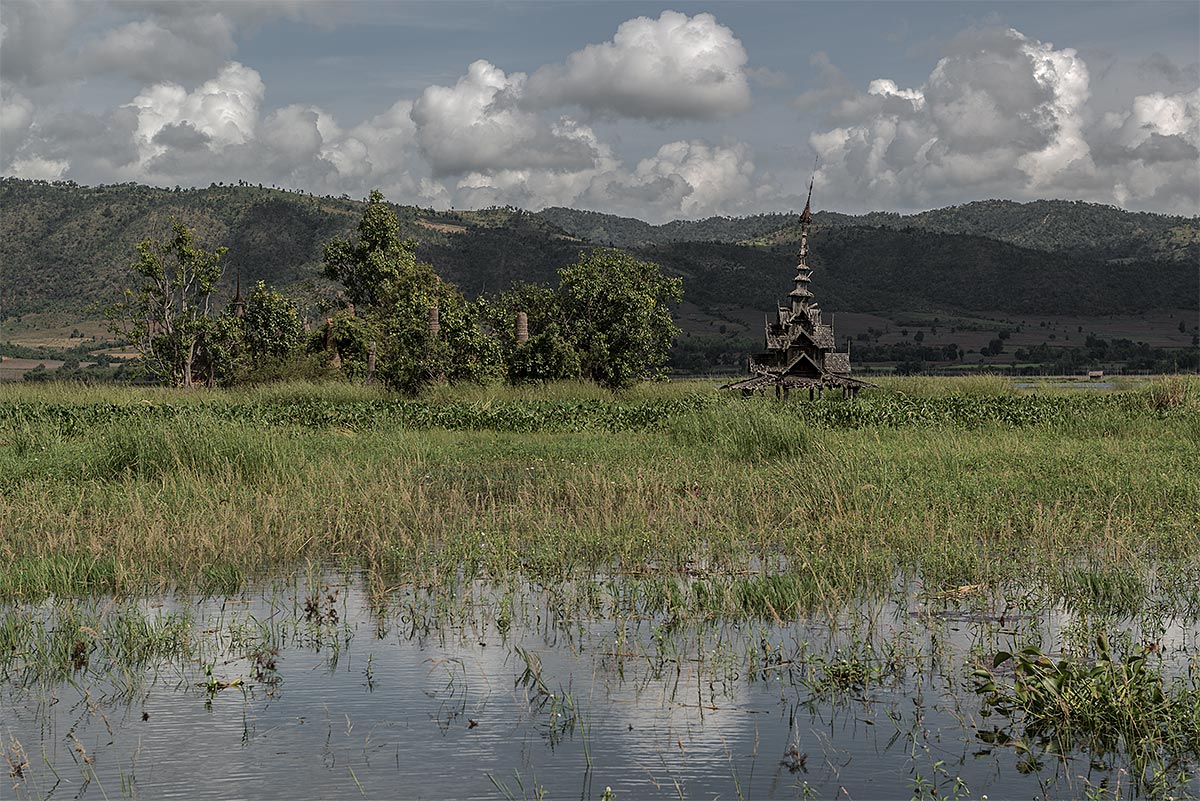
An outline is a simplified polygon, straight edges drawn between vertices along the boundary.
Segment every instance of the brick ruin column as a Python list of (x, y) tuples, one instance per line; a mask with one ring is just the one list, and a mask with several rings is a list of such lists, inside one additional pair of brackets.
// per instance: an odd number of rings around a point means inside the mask
[(429, 338), (432, 341), (437, 339), (440, 331), (439, 307), (435, 304), (428, 307), (427, 318), (427, 330)]
[(515, 331), (516, 341), (518, 345), (526, 344), (529, 338), (528, 321), (527, 313), (523, 311), (517, 312)]
[(333, 355), (329, 365), (334, 369), (339, 371), (342, 366), (342, 361), (340, 355), (334, 347), (333, 338), (333, 318), (327, 316), (325, 330), (325, 351), (333, 351)]

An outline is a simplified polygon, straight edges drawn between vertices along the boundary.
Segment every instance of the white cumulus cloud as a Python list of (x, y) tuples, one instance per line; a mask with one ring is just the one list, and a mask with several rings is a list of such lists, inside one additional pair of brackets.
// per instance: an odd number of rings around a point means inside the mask
[(6, 152), (11, 153), (23, 140), (33, 120), (33, 103), (20, 93), (0, 83), (0, 147)]
[(586, 138), (570, 135), (570, 124), (555, 125), (539, 114), (521, 107), (527, 76), (523, 73), (506, 74), (503, 70), (484, 60), (476, 60), (453, 87), (429, 86), (413, 106), (411, 113), (422, 152), (431, 164), (435, 176), (455, 175), (472, 171), (513, 170), (536, 168), (582, 169), (592, 166), (597, 155)]
[(843, 80), (805, 95), (830, 99), (829, 121), (836, 126), (812, 134), (809, 141), (821, 161), (817, 181), (827, 201), (851, 209), (915, 209), (992, 197), (1067, 197), (1102, 202), (1136, 202), (1195, 214), (1197, 187), (1195, 94), (1153, 93), (1136, 97), (1126, 111), (1097, 116), (1089, 107), (1092, 81), (1085, 61), (1075, 50), (1032, 39), (1013, 29), (969, 31), (951, 44), (921, 87), (903, 88), (889, 78), (874, 79), (863, 93), (848, 88)]
[[(143, 161), (166, 155), (171, 145), (170, 136), (184, 126), (202, 136), (215, 148), (246, 143), (255, 137), (265, 87), (258, 72), (234, 61), (223, 67), (216, 76), (190, 92), (180, 85), (173, 83), (158, 83), (143, 91), (127, 106), (136, 112), (138, 121), (136, 137)], [(159, 135), (166, 133), (167, 141)]]
[(1112, 184), (1113, 199), (1122, 204), (1149, 199), (1187, 214), (1200, 214), (1200, 118), (1200, 88), (1194, 91), (1171, 94), (1155, 92), (1135, 97), (1127, 111), (1106, 113), (1095, 129), (1093, 137), (1099, 157), (1101, 174)]
[(631, 178), (635, 182), (643, 185), (662, 180), (676, 182), (687, 190), (678, 201), (678, 210), (686, 216), (695, 217), (717, 214), (737, 207), (753, 196), (755, 167), (749, 146), (743, 143), (720, 146), (714, 146), (699, 140), (673, 142), (662, 146), (654, 156), (640, 161)]
[(712, 14), (702, 13), (691, 17), (675, 11), (664, 11), (657, 20), (642, 16), (622, 23), (611, 41), (588, 46), (570, 55), (564, 65), (548, 65), (536, 71), (529, 81), (530, 101), (544, 106), (578, 105), (593, 112), (646, 119), (718, 119), (746, 110), (751, 102), (746, 50), (730, 29), (720, 24)]
[(61, 179), (70, 165), (67, 160), (58, 160), (46, 159), (36, 156), (31, 157), (17, 159), (12, 162), (10, 170), (13, 176), (31, 180), (44, 180), (51, 181)]

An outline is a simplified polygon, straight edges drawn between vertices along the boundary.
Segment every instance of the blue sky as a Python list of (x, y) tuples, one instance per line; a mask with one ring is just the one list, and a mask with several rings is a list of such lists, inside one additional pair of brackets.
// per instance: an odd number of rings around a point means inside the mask
[(225, 2), (0, 0), (0, 168), (5, 174), (93, 183), (134, 180), (167, 186), (241, 180), (357, 197), (378, 186), (394, 201), (444, 207), (571, 205), (655, 220), (793, 209), (817, 158), (818, 198), (823, 209), (911, 211), (986, 198), (1065, 197), (1163, 212), (1197, 214), (1200, 197), (1200, 72), (1200, 3), (769, 2), (652, 4), (640, 2), (416, 3), (231, 0)]

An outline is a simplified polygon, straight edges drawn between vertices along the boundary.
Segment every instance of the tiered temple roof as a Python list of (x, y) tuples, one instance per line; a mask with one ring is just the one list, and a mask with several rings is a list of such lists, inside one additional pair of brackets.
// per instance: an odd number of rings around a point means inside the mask
[(826, 387), (839, 387), (853, 394), (860, 388), (871, 384), (851, 377), (849, 345), (845, 352), (837, 352), (833, 325), (823, 323), (822, 313), (810, 288), (813, 272), (808, 263), (809, 241), (812, 226), (811, 199), (813, 185), (810, 181), (807, 203), (800, 217), (800, 243), (793, 289), (789, 292), (790, 306), (779, 306), (774, 315), (767, 315), (765, 321), (765, 351), (749, 357), (750, 378), (730, 384), (724, 388), (747, 392), (764, 391), (774, 387), (778, 393), (794, 388), (822, 389)]

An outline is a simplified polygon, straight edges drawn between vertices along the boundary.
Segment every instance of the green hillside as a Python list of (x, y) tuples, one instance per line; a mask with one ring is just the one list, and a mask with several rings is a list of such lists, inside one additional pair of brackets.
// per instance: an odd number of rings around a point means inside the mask
[[(1105, 260), (1130, 258), (1194, 262), (1200, 259), (1200, 223), (1197, 219), (1120, 210), (1114, 207), (1073, 201), (1048, 200), (1025, 203), (991, 200), (906, 215), (878, 211), (856, 216), (824, 211), (815, 213), (815, 224), (824, 227), (861, 227), (920, 230), (935, 233), (977, 236), (1040, 251), (1088, 253)], [(549, 208), (537, 214), (580, 238), (612, 244), (621, 247), (689, 241), (765, 244), (796, 241), (799, 214), (764, 214), (741, 218), (716, 217), (695, 221), (678, 221), (656, 226), (635, 219), (563, 208)]]
[[(820, 212), (813, 244), (814, 288), (826, 309), (894, 315), (914, 311), (959, 313), (975, 311), (1069, 315), (1134, 314), (1156, 309), (1196, 308), (1200, 231), (1198, 220), (1120, 211), (1107, 206), (1056, 201), (1023, 204), (987, 201), (905, 217), (879, 213), (858, 217)], [(286, 287), (317, 280), (324, 242), (352, 231), (361, 213), (361, 202), (243, 185), (183, 190), (127, 185), (91, 187), (0, 178), (0, 317), (43, 311), (80, 311), (116, 300), (127, 281), (135, 243), (148, 236), (164, 236), (172, 214), (194, 229), (204, 247), (228, 246), (225, 292), (230, 293), (238, 269), (246, 283), (261, 279)], [(419, 255), (471, 296), (503, 290), (517, 280), (545, 281), (586, 247), (611, 244), (626, 247), (684, 277), (685, 302), (714, 319), (731, 309), (764, 310), (789, 288), (796, 230), (794, 215), (764, 215), (651, 225), (638, 220), (561, 208), (532, 213), (510, 208), (443, 212), (397, 205), (403, 230), (420, 242)]]
[(1196, 262), (1200, 257), (1200, 223), (1197, 219), (1122, 210), (1115, 207), (1074, 201), (1043, 200), (1026, 203), (990, 200), (903, 216), (876, 212), (856, 218), (856, 224), (918, 229), (942, 233), (982, 236), (1037, 250), (1088, 252), (1102, 259), (1143, 258)]
[(618, 247), (635, 247), (645, 245), (690, 241), (733, 243), (767, 236), (798, 224), (798, 214), (763, 214), (740, 218), (712, 217), (695, 221), (680, 220), (658, 225), (652, 225), (641, 220), (596, 212), (557, 207), (552, 207), (535, 214), (580, 239)]

